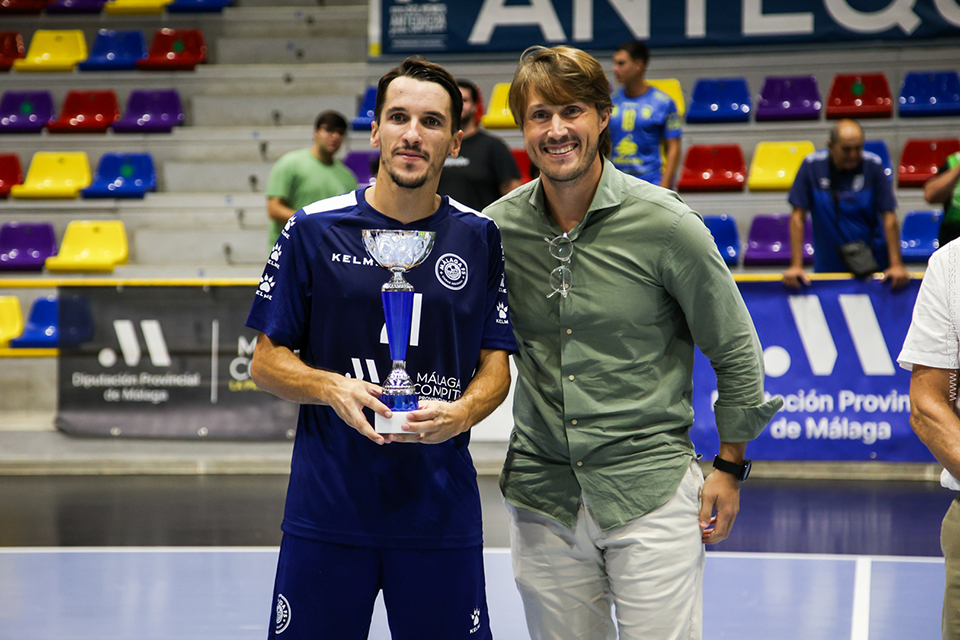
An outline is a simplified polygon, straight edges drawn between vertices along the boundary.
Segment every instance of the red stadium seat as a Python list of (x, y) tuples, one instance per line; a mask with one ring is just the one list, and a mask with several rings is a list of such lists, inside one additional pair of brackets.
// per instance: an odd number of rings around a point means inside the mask
[(524, 184), (533, 180), (534, 178), (531, 172), (532, 164), (525, 150), (526, 149), (511, 149), (511, 152), (521, 173), (521, 179)]
[(13, 185), (22, 184), (24, 178), (19, 158), (16, 154), (0, 154), (0, 198), (7, 198)]
[(953, 153), (960, 151), (960, 139), (954, 138), (942, 139), (916, 139), (907, 141), (902, 152), (898, 172), (898, 186), (902, 188), (917, 187), (923, 187), (924, 183), (938, 172), (938, 168), (945, 162), (947, 157)]
[(24, 58), (26, 54), (26, 48), (24, 42), (20, 33), (16, 31), (5, 31), (0, 33), (0, 71), (8, 71), (13, 65), (14, 60)]
[(848, 117), (859, 118), (871, 118), (892, 117), (893, 105), (890, 88), (886, 76), (882, 73), (872, 73), (868, 74), (838, 74), (834, 76), (826, 104), (826, 118), (833, 119)]
[(47, 127), (48, 131), (55, 133), (75, 132), (96, 133), (106, 132), (109, 127), (119, 116), (119, 109), (116, 93), (111, 90), (104, 91), (68, 91), (58, 119), (49, 123)]
[(724, 144), (720, 145), (690, 145), (682, 167), (678, 185), (678, 191), (742, 191), (746, 182), (747, 169), (742, 151), (738, 144)]
[(38, 14), (42, 12), (48, 3), (48, 0), (0, 0), (0, 15), (5, 14)]
[(206, 48), (201, 30), (197, 29), (169, 29), (165, 28), (157, 31), (154, 35), (147, 58), (142, 59), (137, 61), (137, 68), (143, 70), (194, 70), (195, 66), (206, 61)]

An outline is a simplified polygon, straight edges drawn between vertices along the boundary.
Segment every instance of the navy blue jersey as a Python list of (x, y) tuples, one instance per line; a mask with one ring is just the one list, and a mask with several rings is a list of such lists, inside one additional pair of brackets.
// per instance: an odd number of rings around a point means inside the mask
[(845, 272), (849, 270), (837, 254), (840, 245), (861, 240), (871, 246), (876, 260), (881, 269), (887, 268), (889, 261), (881, 213), (895, 210), (897, 206), (890, 179), (885, 175), (882, 160), (875, 154), (864, 151), (861, 166), (853, 171), (834, 171), (837, 204), (840, 210), (836, 210), (832, 191), (829, 152), (824, 149), (808, 155), (802, 163), (789, 193), (788, 202), (793, 206), (811, 212), (814, 241), (814, 270), (818, 272)]
[[(427, 259), (404, 276), (416, 291), (407, 366), (421, 399), (453, 401), (460, 397), (473, 376), (481, 349), (516, 350), (509, 322), (500, 233), (493, 221), (444, 197), (437, 212), (408, 226), (373, 210), (360, 190), (308, 205), (296, 213), (286, 225), (263, 272), (247, 325), (292, 350), (298, 350), (305, 364), (380, 384), (391, 368), (380, 290), (391, 274), (366, 255), (361, 233), (364, 229), (411, 229), (436, 232), (435, 245)], [(379, 446), (344, 423), (329, 406), (301, 405), (283, 525), (284, 532), (312, 539), (342, 544), (403, 548), (460, 548), (481, 544), (481, 512), (475, 472), (468, 449), (469, 431), (439, 445), (395, 443)], [(373, 425), (373, 412), (365, 412)]]

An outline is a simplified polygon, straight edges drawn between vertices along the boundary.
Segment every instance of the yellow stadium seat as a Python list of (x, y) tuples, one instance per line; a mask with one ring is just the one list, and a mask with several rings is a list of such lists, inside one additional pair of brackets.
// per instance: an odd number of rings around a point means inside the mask
[(498, 83), (494, 87), (487, 109), (481, 119), (482, 126), (489, 129), (519, 128), (509, 107), (508, 98), (510, 83)]
[(14, 296), (0, 296), (0, 348), (7, 348), (10, 340), (21, 335), (24, 327), (20, 304), (18, 298)]
[(647, 83), (665, 93), (672, 98), (676, 106), (678, 115), (682, 118), (686, 111), (686, 105), (680, 82), (677, 79), (670, 78), (666, 79), (647, 79)]
[(91, 172), (86, 152), (36, 152), (33, 157), (23, 184), (11, 187), (11, 194), (14, 198), (29, 199), (72, 199), (78, 197), (80, 191), (91, 185)]
[(162, 14), (165, 8), (172, 0), (110, 0), (104, 6), (104, 11), (109, 14), (133, 15), (148, 14)]
[(48, 270), (53, 272), (78, 271), (112, 272), (117, 264), (126, 264), (128, 256), (128, 244), (124, 226), (121, 221), (74, 221), (69, 223), (57, 255), (47, 258), (45, 265)]
[(37, 30), (32, 38), (25, 58), (15, 60), (12, 67), (17, 71), (49, 71), (53, 72), (72, 71), (78, 63), (86, 59), (88, 54), (83, 31), (79, 30)]
[(806, 156), (816, 150), (811, 141), (789, 141), (787, 142), (760, 142), (755, 149), (749, 170), (747, 183), (750, 191), (788, 191), (792, 185), (801, 164)]

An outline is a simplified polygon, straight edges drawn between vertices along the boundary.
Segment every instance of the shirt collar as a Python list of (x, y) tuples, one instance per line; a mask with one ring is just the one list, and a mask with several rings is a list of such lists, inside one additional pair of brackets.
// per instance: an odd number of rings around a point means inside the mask
[[(567, 235), (575, 241), (580, 232), (590, 224), (592, 219), (608, 211), (619, 207), (624, 178), (624, 174), (615, 167), (608, 158), (604, 158), (600, 182), (585, 216)], [(547, 213), (545, 196), (541, 180), (538, 177), (536, 186), (532, 191), (529, 199), (529, 203), (537, 213), (538, 222), (546, 228), (554, 237), (561, 234), (560, 227), (552, 217)]]

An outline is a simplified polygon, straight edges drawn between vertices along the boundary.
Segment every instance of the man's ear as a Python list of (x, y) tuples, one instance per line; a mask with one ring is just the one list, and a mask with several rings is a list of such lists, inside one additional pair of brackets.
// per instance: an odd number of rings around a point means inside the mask
[(371, 126), (371, 130), (370, 143), (371, 147), (376, 148), (380, 148), (379, 141), (379, 136), (378, 125), (375, 120)]
[(611, 116), (611, 111), (610, 107), (605, 107), (600, 113), (600, 129), (601, 133), (604, 129), (606, 129), (609, 123)]
[(463, 136), (463, 131), (459, 130), (454, 136), (451, 142), (449, 155), (452, 159), (458, 157), (462, 142)]

